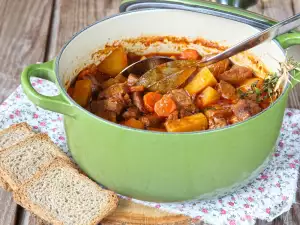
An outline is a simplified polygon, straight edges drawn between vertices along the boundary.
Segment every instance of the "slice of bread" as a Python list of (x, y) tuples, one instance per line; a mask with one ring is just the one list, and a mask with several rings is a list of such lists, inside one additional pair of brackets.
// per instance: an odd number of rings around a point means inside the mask
[(31, 180), (14, 192), (14, 198), (19, 204), (53, 225), (96, 225), (105, 217), (116, 209), (118, 201), (117, 195), (110, 191), (102, 189), (95, 183), (85, 176), (79, 173), (78, 171), (61, 160), (56, 160), (42, 171), (38, 172)]
[(32, 136), (17, 144), (3, 150), (0, 154), (0, 172), (4, 180), (8, 183), (12, 190), (16, 190), (20, 186), (32, 178), (35, 173), (52, 163), (55, 159), (59, 158), (63, 159), (71, 164), (70, 160), (51, 140), (46, 134), (36, 134)]
[(18, 142), (22, 141), (31, 136), (35, 134), (32, 130), (31, 128), (28, 124), (23, 122), (24, 123), (15, 124), (1, 131), (0, 132), (0, 151), (13, 145), (18, 143)]
[[(1, 131), (0, 132), (0, 152), (4, 149), (18, 143), (19, 142), (24, 140), (29, 137), (34, 135), (35, 134), (32, 130), (30, 126), (26, 123), (22, 123), (16, 124), (9, 127)], [(7, 191), (11, 190), (8, 184), (3, 178), (1, 172), (0, 173), (0, 187)]]

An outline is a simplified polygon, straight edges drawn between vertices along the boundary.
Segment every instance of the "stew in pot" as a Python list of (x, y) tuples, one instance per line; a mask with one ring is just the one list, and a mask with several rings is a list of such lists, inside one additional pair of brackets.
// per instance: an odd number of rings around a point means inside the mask
[[(199, 68), (188, 68), (181, 73), (168, 80), (175, 88), (165, 94), (159, 89), (159, 85), (165, 81), (157, 82), (156, 92), (138, 84), (139, 77), (134, 74), (124, 77), (120, 72), (129, 65), (141, 59), (148, 57), (150, 55), (139, 56), (127, 51), (122, 47), (117, 47), (98, 65), (90, 65), (82, 70), (68, 89), (68, 94), (80, 105), (94, 114), (107, 120), (133, 128), (155, 131), (178, 132), (188, 132), (219, 128), (245, 120), (253, 116), (269, 106), (271, 102), (275, 100), (278, 95), (270, 91), (274, 86), (276, 77), (270, 76), (264, 79), (255, 76), (250, 68), (234, 65), (227, 59), (207, 67)], [(187, 49), (180, 54), (158, 54), (168, 56), (178, 60), (185, 59), (191, 60), (202, 59), (197, 50)]]

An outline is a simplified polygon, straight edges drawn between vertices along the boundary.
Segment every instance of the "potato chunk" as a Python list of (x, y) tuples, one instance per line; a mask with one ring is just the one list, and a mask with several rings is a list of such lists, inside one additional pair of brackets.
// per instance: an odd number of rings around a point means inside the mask
[(165, 126), (168, 132), (187, 132), (204, 130), (208, 128), (208, 121), (205, 115), (201, 113), (197, 113), (199, 114), (196, 114), (179, 119), (175, 120), (168, 120), (165, 124)]
[(187, 84), (184, 89), (191, 95), (197, 94), (198, 93), (205, 89), (205, 88), (209, 86), (213, 86), (217, 84), (217, 81), (213, 75), (207, 67), (205, 67), (201, 69), (199, 73), (197, 73), (190, 83)]
[(217, 102), (220, 98), (220, 93), (213, 88), (211, 87), (207, 87), (197, 98), (197, 106), (200, 108), (204, 108)]
[(112, 77), (114, 77), (119, 74), (122, 70), (126, 68), (128, 64), (127, 57), (127, 55), (124, 49), (125, 48), (120, 47), (115, 49), (99, 64), (98, 69), (101, 72), (109, 75)]
[(92, 92), (92, 82), (89, 80), (79, 80), (77, 81), (76, 81), (74, 89), (72, 95), (72, 97), (80, 106), (85, 107), (90, 99)]

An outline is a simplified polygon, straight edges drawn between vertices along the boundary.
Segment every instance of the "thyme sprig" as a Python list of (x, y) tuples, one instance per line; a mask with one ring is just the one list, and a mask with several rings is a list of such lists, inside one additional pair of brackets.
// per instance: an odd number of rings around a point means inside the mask
[(246, 98), (251, 96), (255, 96), (257, 102), (259, 103), (267, 99), (271, 100), (275, 99), (281, 94), (282, 88), (286, 86), (287, 82), (291, 83), (291, 79), (293, 79), (299, 81), (294, 76), (295, 71), (300, 71), (300, 63), (296, 61), (291, 57), (285, 59), (287, 60), (283, 62), (279, 62), (280, 67), (277, 73), (270, 74), (264, 79), (262, 87), (260, 88), (257, 86), (258, 82), (254, 82), (251, 86), (250, 90), (243, 92), (242, 90), (238, 89), (238, 94), (239, 94), (241, 98)]

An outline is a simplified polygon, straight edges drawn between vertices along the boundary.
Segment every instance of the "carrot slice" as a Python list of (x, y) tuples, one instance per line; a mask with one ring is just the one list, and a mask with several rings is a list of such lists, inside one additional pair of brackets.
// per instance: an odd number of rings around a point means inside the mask
[(155, 113), (159, 116), (164, 117), (168, 117), (172, 112), (176, 110), (176, 103), (169, 97), (165, 96), (160, 99), (160, 100), (155, 103), (154, 108)]
[(141, 86), (130, 86), (129, 89), (130, 92), (143, 92), (144, 90), (144, 86), (140, 85)]
[(145, 96), (144, 94), (143, 101), (144, 99), (144, 104), (146, 108), (149, 112), (153, 112), (154, 111), (154, 107), (155, 103), (161, 99), (162, 97), (162, 95), (156, 92), (148, 92)]
[(179, 58), (185, 60), (196, 60), (198, 59), (200, 55), (199, 54), (196, 50), (192, 49), (188, 49), (184, 50), (180, 55)]

